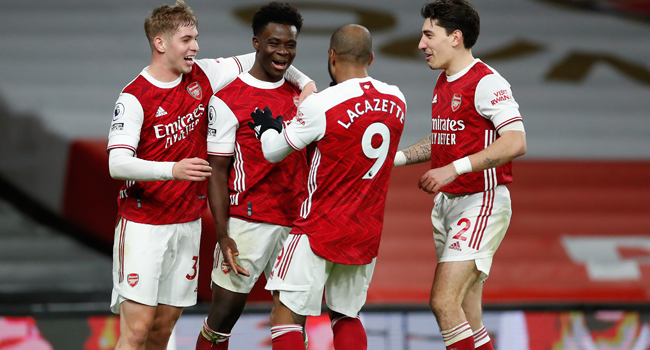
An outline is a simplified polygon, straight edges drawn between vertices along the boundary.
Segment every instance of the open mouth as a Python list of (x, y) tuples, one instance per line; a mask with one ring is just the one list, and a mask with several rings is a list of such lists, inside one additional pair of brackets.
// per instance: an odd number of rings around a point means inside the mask
[(187, 56), (183, 58), (185, 59), (184, 60), (187, 64), (192, 65), (194, 62), (194, 56)]
[(287, 68), (288, 64), (288, 62), (284, 61), (277, 61), (273, 60), (272, 63), (274, 67), (275, 68), (279, 70), (283, 70)]

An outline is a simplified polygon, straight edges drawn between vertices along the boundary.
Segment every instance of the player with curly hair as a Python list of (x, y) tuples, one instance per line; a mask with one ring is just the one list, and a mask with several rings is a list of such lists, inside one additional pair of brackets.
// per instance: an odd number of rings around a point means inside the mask
[(256, 53), (254, 67), (213, 96), (209, 105), (208, 160), (213, 170), (208, 189), (210, 206), (215, 222), (217, 238), (212, 275), (212, 300), (211, 307), (197, 340), (196, 349), (228, 349), (231, 331), (243, 311), (248, 295), (263, 272), (268, 277), (274, 262), (299, 212), (308, 173), (306, 152), (297, 152), (280, 163), (273, 164), (264, 159), (260, 145), (255, 138), (255, 132), (247, 126), (255, 110), (273, 109), (290, 121), (296, 113), (300, 92), (282, 78), (296, 56), (298, 35), (302, 27), (302, 17), (296, 8), (287, 3), (272, 2), (258, 9), (253, 18), (253, 43)]

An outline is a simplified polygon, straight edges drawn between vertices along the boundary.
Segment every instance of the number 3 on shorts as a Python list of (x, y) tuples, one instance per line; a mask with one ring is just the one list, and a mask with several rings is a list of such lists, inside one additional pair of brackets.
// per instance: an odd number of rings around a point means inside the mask
[[(361, 142), (364, 155), (370, 159), (377, 159), (373, 165), (365, 174), (361, 179), (371, 179), (375, 177), (384, 163), (388, 154), (390, 142), (390, 132), (388, 128), (385, 124), (377, 122), (370, 125), (364, 133)], [(377, 148), (373, 147), (372, 142), (373, 136), (379, 134), (382, 138), (382, 142)]]
[(192, 275), (188, 274), (187, 273), (186, 278), (189, 280), (193, 280), (197, 275), (197, 270), (198, 256), (195, 256), (191, 259), (194, 261), (193, 268), (192, 266), (193, 271)]

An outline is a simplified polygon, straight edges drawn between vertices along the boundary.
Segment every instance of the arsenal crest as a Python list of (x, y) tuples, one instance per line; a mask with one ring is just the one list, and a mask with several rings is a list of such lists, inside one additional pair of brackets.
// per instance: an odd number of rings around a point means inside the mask
[(139, 280), (139, 275), (136, 273), (132, 273), (127, 276), (127, 280), (128, 284), (132, 287), (134, 287), (138, 284)]
[(221, 265), (221, 268), (224, 274), (226, 274), (230, 272), (231, 270), (231, 266), (225, 261), (223, 261)]
[(451, 107), (453, 112), (457, 111), (460, 106), (462, 101), (461, 94), (457, 93), (455, 93), (452, 100)]
[(202, 100), (202, 90), (198, 82), (194, 82), (190, 83), (187, 87), (187, 91), (189, 92), (191, 96), (198, 100)]

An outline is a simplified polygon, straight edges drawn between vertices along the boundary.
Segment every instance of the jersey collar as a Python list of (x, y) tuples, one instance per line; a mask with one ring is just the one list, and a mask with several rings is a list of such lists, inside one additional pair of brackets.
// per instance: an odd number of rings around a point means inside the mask
[(447, 75), (447, 80), (448, 82), (452, 82), (460, 78), (466, 74), (474, 65), (482, 61), (479, 60), (481, 59), (475, 58), (473, 62), (465, 68), (459, 72), (451, 76)]
[(283, 85), (285, 81), (284, 77), (280, 80), (276, 82), (270, 82), (262, 81), (254, 77), (249, 73), (242, 73), (239, 77), (243, 82), (251, 86), (261, 89), (275, 89)]
[(177, 79), (171, 82), (161, 82), (152, 77), (147, 71), (149, 67), (150, 66), (146, 66), (141, 73), (142, 76), (153, 85), (159, 88), (167, 89), (169, 88), (173, 88), (179, 85), (181, 81), (183, 76), (182, 75)]

